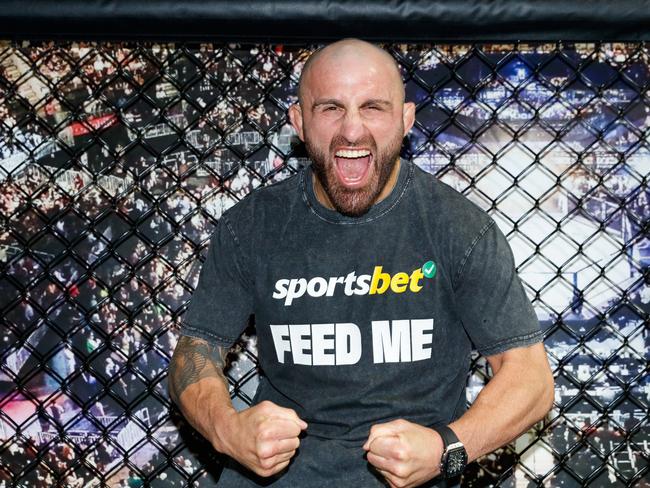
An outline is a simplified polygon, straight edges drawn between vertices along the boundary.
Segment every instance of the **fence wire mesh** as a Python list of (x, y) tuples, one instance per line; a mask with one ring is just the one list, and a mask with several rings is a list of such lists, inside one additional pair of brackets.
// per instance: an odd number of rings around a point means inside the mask
[[(306, 162), (306, 155), (286, 118), (304, 60), (316, 46), (119, 43), (36, 43), (7, 41), (0, 44), (0, 237), (2, 336), (0, 351), (0, 486), (204, 486), (219, 476), (220, 457), (184, 422), (167, 395), (166, 369), (178, 336), (178, 326), (194, 287), (210, 235), (221, 214), (256, 187), (286, 178)], [(402, 67), (408, 99), (417, 103), (417, 120), (402, 154), (460, 191), (489, 212), (510, 240), (520, 275), (545, 330), (545, 340), (556, 379), (555, 406), (546, 418), (515, 442), (469, 466), (463, 486), (648, 486), (648, 400), (648, 314), (650, 301), (648, 176), (650, 171), (649, 45), (600, 43), (462, 44), (458, 45), (386, 45)], [(233, 400), (238, 409), (249, 404), (258, 383), (255, 338), (252, 323), (231, 355), (229, 378)], [(471, 403), (489, 376), (485, 361), (476, 356), (466, 395)]]

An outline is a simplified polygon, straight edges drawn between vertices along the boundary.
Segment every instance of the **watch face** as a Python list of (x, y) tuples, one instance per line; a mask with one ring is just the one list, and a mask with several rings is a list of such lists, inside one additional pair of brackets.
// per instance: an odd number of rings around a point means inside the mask
[(445, 477), (450, 478), (456, 477), (461, 474), (464, 470), (466, 466), (467, 462), (467, 455), (465, 450), (462, 446), (458, 448), (452, 449), (448, 452), (445, 464)]

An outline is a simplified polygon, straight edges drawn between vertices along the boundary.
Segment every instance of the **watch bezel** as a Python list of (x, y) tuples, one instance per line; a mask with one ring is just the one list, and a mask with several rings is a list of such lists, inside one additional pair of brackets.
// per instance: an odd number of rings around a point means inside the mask
[[(442, 458), (441, 469), (442, 473), (445, 478), (454, 478), (461, 475), (467, 465), (468, 456), (463, 444), (460, 441), (447, 446), (443, 454), (443, 460)], [(460, 468), (452, 470), (449, 461), (453, 458), (459, 458), (460, 462)]]

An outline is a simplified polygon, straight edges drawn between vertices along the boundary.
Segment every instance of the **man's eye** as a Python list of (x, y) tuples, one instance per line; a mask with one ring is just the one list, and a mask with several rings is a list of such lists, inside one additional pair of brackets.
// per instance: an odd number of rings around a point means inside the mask
[(333, 111), (337, 110), (338, 107), (334, 106), (328, 106), (323, 110), (328, 111)]

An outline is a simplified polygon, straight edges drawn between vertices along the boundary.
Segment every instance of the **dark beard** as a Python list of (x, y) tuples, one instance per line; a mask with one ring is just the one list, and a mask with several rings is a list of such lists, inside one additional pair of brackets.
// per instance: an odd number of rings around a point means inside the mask
[[(330, 158), (328, 154), (324, 154), (312, 146), (306, 136), (305, 143), (306, 149), (312, 161), (312, 169), (337, 212), (350, 217), (359, 217), (368, 212), (388, 181), (399, 156), (401, 148), (402, 137), (395, 138), (382, 153), (378, 153), (373, 140), (371, 144), (357, 143), (362, 147), (371, 147), (376, 158), (370, 163), (378, 170), (369, 182), (368, 187), (352, 190), (344, 187), (339, 184), (334, 168), (330, 166)], [(339, 138), (333, 138), (331, 148), (347, 144)], [(334, 153), (333, 149), (330, 149), (330, 154)], [(374, 170), (371, 166), (368, 171)]]

